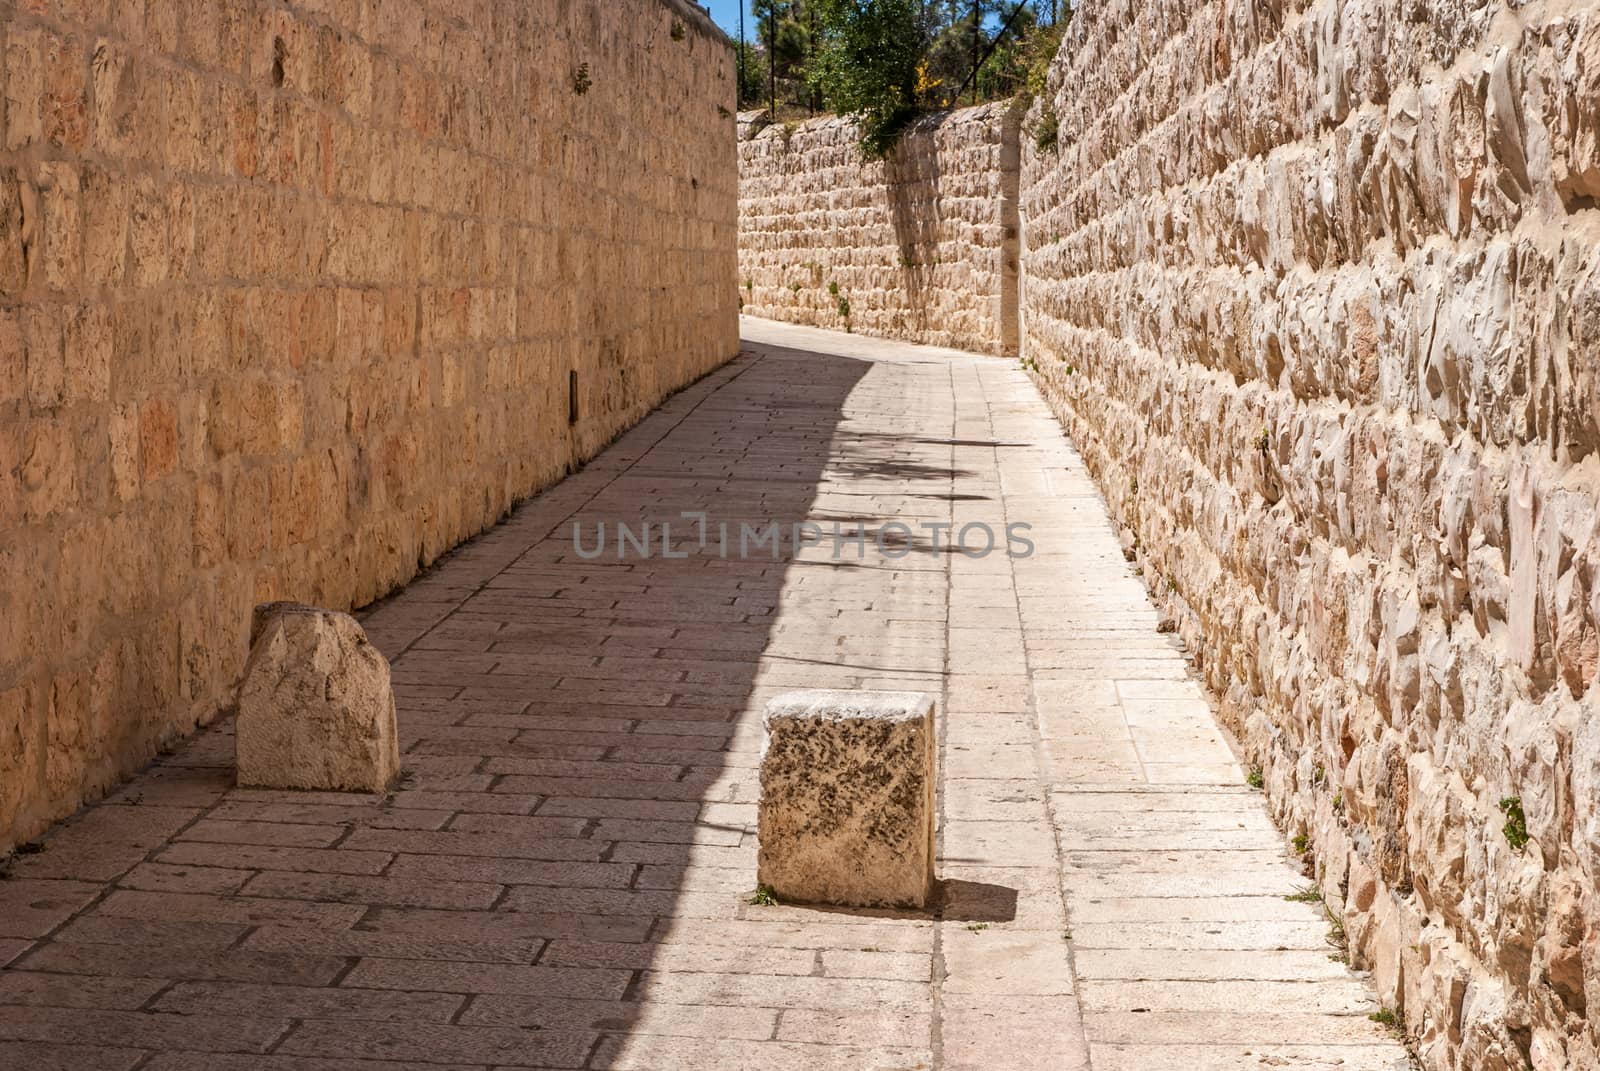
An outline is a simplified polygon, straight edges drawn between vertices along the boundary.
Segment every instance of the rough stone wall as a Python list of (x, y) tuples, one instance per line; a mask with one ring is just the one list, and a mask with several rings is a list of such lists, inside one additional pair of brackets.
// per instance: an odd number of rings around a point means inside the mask
[[(0, 3), (4, 119), (0, 131), (0, 850), (72, 810), (219, 708), (243, 661), (251, 605), (280, 597), (345, 608), (372, 600), (597, 450), (664, 397), (737, 351), (734, 84), (730, 46), (699, 9), (678, 0), (36, 0)], [(569, 373), (577, 371), (577, 422), (569, 425)]]
[(1141, 555), (1145, 579), (1171, 613), (1245, 744), (1286, 830), (1309, 838), (1307, 861), (1358, 965), (1369, 968), (1430, 1068), (1595, 1068), (1600, 988), (1600, 694), (1595, 687), (1600, 588), (1600, 11), (1593, 4), (1460, 0), (1101, 0), (1079, 9), (1032, 122), (1060, 119), (1055, 152), (1024, 145), (1024, 353)]
[(762, 124), (753, 114), (742, 116), (739, 155), (739, 280), (743, 311), (752, 315), (992, 353), (1016, 353), (1018, 115), (1005, 104), (991, 104), (933, 115), (914, 124), (884, 161), (865, 162), (858, 148), (860, 130), (850, 119), (823, 118), (792, 126)]

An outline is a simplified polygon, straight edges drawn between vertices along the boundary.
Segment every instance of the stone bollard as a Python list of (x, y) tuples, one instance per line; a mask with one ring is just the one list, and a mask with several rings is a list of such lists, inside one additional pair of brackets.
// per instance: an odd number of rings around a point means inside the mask
[(797, 902), (863, 907), (925, 907), (933, 888), (936, 766), (934, 699), (921, 693), (811, 690), (788, 693), (772, 699), (765, 710), (760, 780), (758, 881), (780, 899)]
[(382, 792), (391, 786), (400, 769), (395, 709), (388, 662), (368, 640), (358, 621), (347, 614), (291, 603), (271, 603), (257, 608), (252, 623), (252, 648), (238, 690), (236, 729), (237, 778), (240, 786)]

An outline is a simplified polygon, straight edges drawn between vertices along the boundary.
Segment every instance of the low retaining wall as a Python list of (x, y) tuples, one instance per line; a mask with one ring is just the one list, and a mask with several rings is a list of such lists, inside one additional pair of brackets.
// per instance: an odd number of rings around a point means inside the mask
[(746, 314), (992, 353), (1016, 353), (1018, 114), (1006, 104), (992, 104), (925, 117), (906, 132), (884, 161), (865, 162), (858, 148), (859, 128), (848, 119), (818, 119), (795, 125), (762, 125), (759, 114), (741, 116), (738, 253), (741, 303)]

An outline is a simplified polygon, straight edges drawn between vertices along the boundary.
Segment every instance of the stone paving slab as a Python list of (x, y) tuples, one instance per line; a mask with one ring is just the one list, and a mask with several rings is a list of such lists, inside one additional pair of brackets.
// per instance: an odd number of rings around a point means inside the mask
[[(1375, 1022), (1369, 989), (1334, 958), (1318, 905), (1284, 899), (1301, 880), (1183, 659), (1128, 567), (1083, 466), (1014, 362), (747, 320), (745, 354), (668, 402), (586, 467), (362, 617), (393, 665), (406, 776), (385, 796), (233, 788), (230, 727), (218, 725), (55, 831), (0, 887), (0, 1066), (235, 1071), (524, 1067), (1095, 1071), (1282, 1067), (1393, 1071), (1406, 1057)], [(928, 912), (835, 911), (753, 902), (760, 712), (770, 696), (799, 687), (930, 690), (941, 700), (940, 904)], [(739, 523), (865, 524), (870, 546), (836, 558), (827, 544), (738, 554)], [(1032, 557), (951, 553), (950, 532), (972, 523), (1031, 525)], [(649, 523), (651, 552), (616, 553), (617, 526)], [(611, 540), (604, 555), (586, 556), (601, 523)]]

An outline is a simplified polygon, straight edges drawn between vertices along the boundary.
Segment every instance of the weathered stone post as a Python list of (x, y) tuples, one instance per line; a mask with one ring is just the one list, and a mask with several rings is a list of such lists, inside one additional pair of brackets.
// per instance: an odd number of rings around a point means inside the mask
[(359, 623), (348, 614), (290, 603), (273, 603), (257, 608), (252, 629), (252, 649), (239, 687), (236, 726), (236, 758), (238, 782), (241, 786), (381, 792), (389, 788), (400, 771), (395, 708), (388, 662), (367, 638)]
[(771, 700), (765, 712), (760, 780), (758, 880), (780, 900), (863, 907), (925, 907), (933, 888), (936, 769), (934, 699), (921, 693), (811, 690), (787, 693)]

